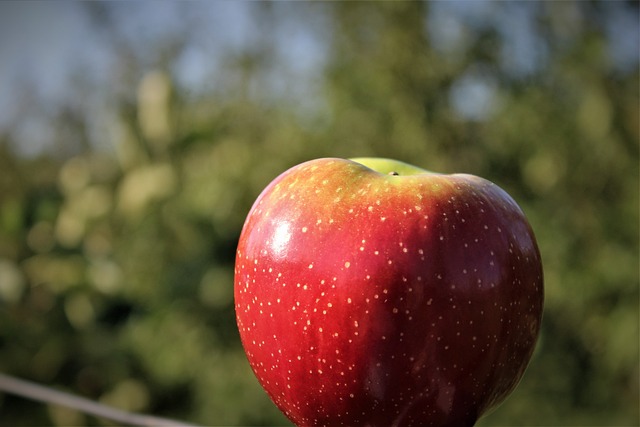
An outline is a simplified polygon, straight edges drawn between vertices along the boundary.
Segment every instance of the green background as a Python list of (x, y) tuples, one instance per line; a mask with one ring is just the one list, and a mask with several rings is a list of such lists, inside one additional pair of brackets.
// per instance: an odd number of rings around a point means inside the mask
[[(442, 173), (465, 172), (483, 176), (507, 190), (524, 209), (536, 233), (544, 262), (546, 297), (542, 334), (530, 365), (514, 395), (479, 423), (483, 425), (639, 425), (638, 400), (639, 73), (637, 59), (620, 66), (605, 18), (616, 12), (638, 16), (638, 2), (600, 2), (488, 3), (488, 15), (459, 25), (459, 36), (445, 46), (436, 44), (433, 29), (444, 24), (433, 18), (440, 3), (355, 3), (247, 3), (252, 19), (247, 43), (223, 51), (204, 85), (196, 90), (179, 82), (176, 62), (199, 38), (187, 20), (162, 36), (127, 38), (117, 31), (113, 9), (126, 12), (130, 4), (83, 3), (116, 54), (104, 85), (87, 84), (80, 70), (68, 101), (47, 110), (49, 148), (29, 155), (22, 153), (29, 136), (12, 130), (42, 107), (25, 97), (18, 100), (25, 108), (0, 133), (0, 371), (123, 408), (208, 425), (288, 425), (252, 376), (239, 341), (232, 304), (234, 251), (243, 221), (254, 199), (275, 176), (297, 163), (317, 157), (381, 156), (394, 158)], [(104, 421), (74, 411), (0, 394), (0, 425), (105, 425)], [(523, 53), (505, 51), (509, 38), (498, 24), (525, 12), (533, 15), (531, 31), (540, 45), (523, 56), (534, 60), (523, 70), (512, 65)], [(290, 27), (307, 27), (323, 60), (296, 69), (296, 52), (286, 52), (286, 39), (299, 37)], [(85, 108), (86, 99), (103, 98), (102, 109)], [(624, 36), (637, 46), (638, 27)]]

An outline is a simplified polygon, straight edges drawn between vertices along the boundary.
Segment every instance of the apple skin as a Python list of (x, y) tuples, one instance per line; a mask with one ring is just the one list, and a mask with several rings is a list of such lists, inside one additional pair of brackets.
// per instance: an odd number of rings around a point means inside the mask
[(519, 382), (531, 357), (539, 332), (543, 308), (543, 274), (540, 256), (533, 232), (520, 208), (506, 192), (485, 179), (463, 174), (440, 175), (389, 159), (328, 159), (312, 160), (289, 169), (269, 184), (254, 203), (241, 233), (236, 258), (234, 297), (238, 329), (249, 363), (265, 391), (291, 421), (300, 426), (452, 426), (473, 425), (480, 416), (503, 401)]

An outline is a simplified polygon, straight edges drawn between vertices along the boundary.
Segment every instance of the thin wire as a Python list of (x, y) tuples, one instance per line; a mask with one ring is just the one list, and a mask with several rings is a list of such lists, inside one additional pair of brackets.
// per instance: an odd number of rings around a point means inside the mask
[(88, 414), (118, 422), (127, 425), (146, 427), (197, 427), (196, 425), (158, 417), (128, 412), (107, 406), (93, 401), (89, 399), (80, 397), (67, 393), (55, 390), (24, 380), (13, 377), (0, 373), (0, 390), (9, 393), (33, 400), (72, 408)]

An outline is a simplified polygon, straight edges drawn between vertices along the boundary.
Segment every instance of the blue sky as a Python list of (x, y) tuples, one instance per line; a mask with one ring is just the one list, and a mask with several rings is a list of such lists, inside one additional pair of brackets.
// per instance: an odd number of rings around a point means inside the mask
[[(188, 34), (186, 46), (174, 65), (178, 82), (192, 91), (206, 90), (212, 81), (222, 56), (260, 42), (260, 26), (254, 14), (255, 3), (239, 1), (193, 2), (102, 2), (107, 11), (111, 22), (97, 27), (84, 2), (0, 2), (0, 131), (10, 131), (16, 139), (26, 141), (20, 149), (26, 154), (36, 153), (47, 147), (50, 125), (46, 117), (65, 103), (86, 102), (99, 111), (111, 84), (117, 54), (113, 41), (113, 34), (133, 47), (135, 54), (153, 66), (153, 46), (181, 35)], [(492, 26), (505, 39), (499, 53), (503, 68), (516, 77), (525, 77), (545, 67), (548, 48), (536, 33), (536, 21), (541, 10), (538, 2), (503, 2), (477, 1), (430, 2), (430, 12), (425, 22), (431, 42), (447, 58), (453, 59), (462, 52), (477, 28)], [(261, 29), (275, 32), (277, 41), (276, 60), (288, 77), (272, 82), (278, 91), (278, 85), (285, 89), (296, 81), (300, 91), (308, 90), (306, 83), (316, 77), (327, 54), (331, 24), (320, 9), (328, 6), (322, 3), (291, 6), (291, 2), (274, 7), (279, 16), (277, 28)], [(614, 67), (623, 72), (635, 69), (638, 65), (640, 48), (638, 15), (615, 5), (604, 8), (608, 51)], [(481, 121), (488, 112), (483, 106), (490, 104), (499, 83), (480, 67), (471, 67), (452, 88), (450, 98), (453, 106), (463, 118)], [(582, 21), (573, 3), (566, 2), (564, 23), (567, 40), (579, 32)], [(94, 89), (92, 100), (74, 100), (80, 74), (83, 84)], [(307, 8), (302, 21), (294, 8)]]

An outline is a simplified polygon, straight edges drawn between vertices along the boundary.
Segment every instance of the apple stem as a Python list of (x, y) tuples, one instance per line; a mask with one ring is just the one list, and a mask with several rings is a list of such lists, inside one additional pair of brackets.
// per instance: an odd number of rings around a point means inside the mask
[(66, 407), (76, 409), (82, 412), (101, 418), (105, 418), (126, 425), (149, 427), (195, 427), (195, 425), (169, 419), (123, 411), (91, 400), (48, 388), (31, 382), (16, 378), (0, 373), (0, 391), (12, 394), (33, 400)]

